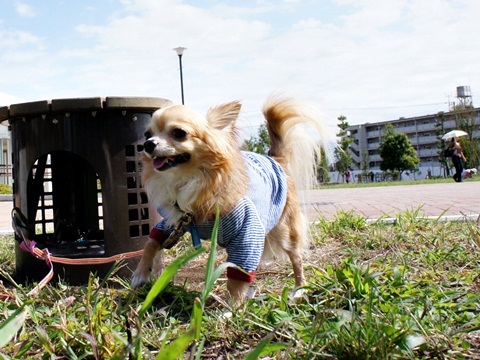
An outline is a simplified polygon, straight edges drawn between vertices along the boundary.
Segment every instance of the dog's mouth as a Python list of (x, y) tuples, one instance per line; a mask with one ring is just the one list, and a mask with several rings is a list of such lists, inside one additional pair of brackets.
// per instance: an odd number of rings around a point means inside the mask
[(190, 156), (188, 153), (184, 153), (179, 155), (174, 156), (162, 157), (154, 157), (153, 160), (153, 164), (155, 169), (159, 171), (164, 171), (181, 164), (186, 163), (189, 159), (190, 161)]

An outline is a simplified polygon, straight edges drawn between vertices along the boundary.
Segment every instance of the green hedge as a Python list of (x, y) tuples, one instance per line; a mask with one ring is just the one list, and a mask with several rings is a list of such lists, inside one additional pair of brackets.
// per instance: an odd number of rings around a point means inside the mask
[(0, 184), (0, 194), (12, 194), (12, 186), (5, 184)]

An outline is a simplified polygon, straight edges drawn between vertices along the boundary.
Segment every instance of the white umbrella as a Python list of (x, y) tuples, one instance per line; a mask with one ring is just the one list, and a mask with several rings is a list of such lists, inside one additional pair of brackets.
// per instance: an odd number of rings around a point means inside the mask
[(460, 130), (452, 130), (445, 134), (442, 138), (442, 140), (445, 140), (456, 137), (464, 136), (468, 135), (468, 133), (464, 131)]

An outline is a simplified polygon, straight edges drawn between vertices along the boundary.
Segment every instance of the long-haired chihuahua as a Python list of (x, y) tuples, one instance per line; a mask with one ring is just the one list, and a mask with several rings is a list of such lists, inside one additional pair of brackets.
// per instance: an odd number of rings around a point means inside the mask
[(143, 166), (142, 181), (150, 202), (160, 213), (162, 220), (152, 229), (139, 264), (132, 277), (132, 287), (136, 288), (149, 280), (154, 258), (158, 250), (173, 246), (182, 230), (191, 231), (193, 239), (209, 239), (212, 232), (217, 206), (220, 210), (218, 244), (226, 249), (228, 260), (236, 266), (227, 268), (227, 288), (233, 299), (242, 301), (247, 296), (249, 285), (253, 282), (257, 268), (261, 263), (286, 254), (292, 263), (296, 289), (304, 284), (302, 258), (308, 242), (308, 225), (299, 196), (300, 192), (309, 189), (315, 179), (316, 165), (320, 158), (320, 147), (327, 145), (328, 138), (324, 125), (309, 107), (291, 98), (276, 96), (267, 100), (263, 110), (270, 139), (269, 156), (243, 151), (239, 148), (237, 132), (235, 124), (241, 108), (240, 102), (233, 102), (211, 108), (205, 117), (184, 105), (172, 105), (156, 111), (147, 130), (142, 157)]

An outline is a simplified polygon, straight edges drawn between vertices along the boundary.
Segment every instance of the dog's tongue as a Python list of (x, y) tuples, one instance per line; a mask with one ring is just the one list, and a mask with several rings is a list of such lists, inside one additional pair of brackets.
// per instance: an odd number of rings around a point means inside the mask
[(164, 166), (165, 164), (168, 160), (172, 160), (173, 162), (174, 158), (172, 157), (158, 157), (160, 158), (155, 158), (153, 162), (154, 168), (158, 169)]

